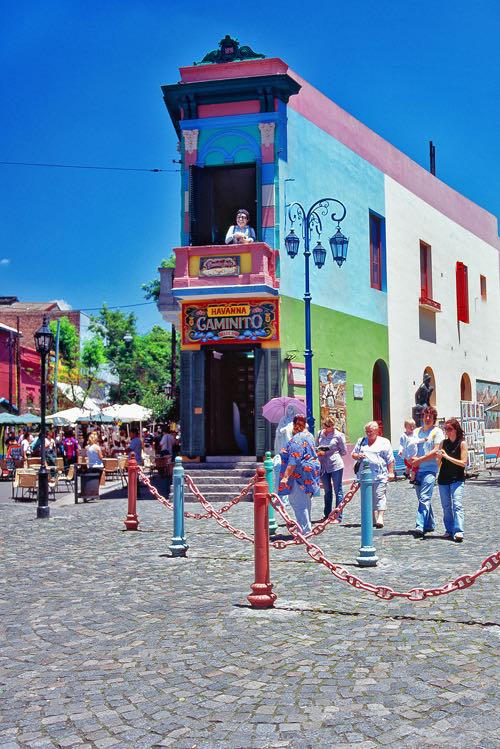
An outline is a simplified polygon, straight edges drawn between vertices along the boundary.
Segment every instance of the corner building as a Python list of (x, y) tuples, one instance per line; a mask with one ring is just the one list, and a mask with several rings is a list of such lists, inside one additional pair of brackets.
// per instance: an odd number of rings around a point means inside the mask
[[(349, 442), (355, 442), (367, 420), (379, 420), (385, 435), (396, 443), (425, 370), (431, 373), (440, 416), (458, 415), (461, 398), (475, 400), (475, 380), (500, 381), (500, 352), (491, 342), (500, 316), (499, 243), (496, 219), (430, 174), (307, 83), (278, 58), (265, 58), (227, 37), (201, 63), (180, 69), (181, 82), (162, 87), (165, 103), (179, 138), (181, 157), (181, 244), (175, 249), (176, 269), (161, 269), (160, 312), (181, 334), (181, 417), (183, 453), (189, 458), (229, 455), (261, 455), (273, 445), (273, 426), (262, 417), (262, 406), (277, 394), (304, 398), (304, 244), (300, 224), (290, 222), (289, 207), (297, 200), (306, 210), (321, 197), (335, 198), (347, 208), (340, 228), (349, 239), (347, 261), (339, 268), (329, 253), (321, 270), (310, 264), (314, 412), (317, 430), (326, 412), (323, 392), (327, 373), (332, 373), (338, 397), (329, 412), (343, 420)], [(249, 210), (257, 241), (247, 245), (225, 245), (226, 233), (240, 207)], [(284, 240), (292, 227), (301, 240), (298, 257), (288, 257)], [(322, 218), (321, 242), (326, 247), (337, 226), (330, 213)], [(319, 237), (312, 231), (311, 250)], [(487, 284), (486, 299), (479, 287)]]

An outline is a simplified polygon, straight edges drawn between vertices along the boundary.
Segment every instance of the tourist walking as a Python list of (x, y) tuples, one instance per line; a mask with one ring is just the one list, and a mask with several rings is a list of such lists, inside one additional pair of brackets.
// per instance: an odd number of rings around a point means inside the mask
[(352, 458), (357, 461), (367, 461), (372, 471), (373, 491), (372, 497), (373, 523), (376, 528), (384, 528), (384, 516), (387, 506), (386, 490), (388, 481), (394, 478), (394, 456), (390, 441), (386, 438), (379, 436), (379, 424), (375, 421), (370, 421), (365, 426), (366, 442), (364, 438), (358, 441), (352, 453)]
[[(347, 454), (345, 435), (335, 427), (335, 422), (333, 418), (327, 417), (324, 422), (323, 429), (318, 433), (316, 441), (318, 457), (320, 461), (321, 482), (324, 490), (324, 519), (328, 518), (332, 510), (333, 490), (335, 493), (337, 508), (343, 499), (342, 483), (344, 464), (342, 457)], [(339, 524), (342, 520), (342, 514), (339, 514), (333, 522)]]
[(417, 457), (411, 458), (409, 462), (412, 468), (417, 468), (415, 479), (415, 488), (418, 501), (414, 534), (416, 538), (422, 538), (426, 532), (432, 532), (435, 528), (435, 520), (432, 505), (432, 496), (438, 470), (438, 452), (444, 437), (442, 430), (435, 426), (437, 418), (437, 412), (435, 408), (427, 406), (422, 413), (423, 425), (414, 432), (415, 438), (419, 440)]
[(445, 440), (441, 443), (438, 453), (438, 460), (440, 464), (438, 479), (438, 486), (443, 513), (443, 520), (445, 528), (445, 537), (451, 538), (456, 542), (462, 542), (464, 537), (464, 519), (463, 500), (465, 480), (465, 468), (467, 464), (467, 446), (462, 428), (457, 419), (450, 419), (444, 423)]
[(293, 419), (292, 437), (281, 452), (281, 465), (280, 482), (278, 491), (279, 495), (288, 495), (288, 500), (292, 507), (298, 524), (303, 533), (308, 533), (312, 530), (311, 517), (311, 498), (319, 491), (320, 464), (316, 453), (313, 435), (306, 429), (306, 417), (302, 415), (296, 415)]

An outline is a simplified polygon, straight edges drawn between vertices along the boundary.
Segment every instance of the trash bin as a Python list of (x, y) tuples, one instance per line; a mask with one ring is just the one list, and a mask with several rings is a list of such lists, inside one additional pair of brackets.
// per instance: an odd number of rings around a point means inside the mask
[(100, 480), (103, 468), (87, 468), (83, 470), (80, 468), (78, 472), (80, 477), (80, 495), (84, 500), (91, 499), (95, 499), (99, 498), (99, 494)]

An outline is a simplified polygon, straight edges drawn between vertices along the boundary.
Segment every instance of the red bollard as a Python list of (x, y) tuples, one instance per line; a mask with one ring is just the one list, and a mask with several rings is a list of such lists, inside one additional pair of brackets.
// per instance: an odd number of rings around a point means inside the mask
[(255, 567), (255, 582), (251, 585), (252, 593), (246, 597), (253, 608), (269, 608), (273, 606), (277, 596), (272, 591), (273, 586), (270, 580), (269, 555), (269, 535), (268, 498), (269, 488), (266, 480), (263, 466), (258, 466), (256, 472), (257, 481), (254, 487), (254, 523)]
[(138, 530), (139, 520), (137, 514), (137, 485), (139, 468), (135, 456), (132, 452), (129, 457), (128, 468), (128, 513), (124, 522), (127, 530)]

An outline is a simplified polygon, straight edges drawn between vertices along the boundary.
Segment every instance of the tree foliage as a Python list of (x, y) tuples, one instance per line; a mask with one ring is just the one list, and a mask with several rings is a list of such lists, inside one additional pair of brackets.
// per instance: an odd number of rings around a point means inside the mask
[[(159, 326), (154, 326), (151, 331), (143, 335), (137, 333), (136, 316), (132, 313), (127, 314), (119, 310), (111, 310), (104, 304), (98, 315), (91, 319), (91, 329), (101, 338), (106, 359), (119, 382), (110, 389), (110, 402), (130, 403), (135, 401), (151, 409), (158, 420), (172, 417), (172, 402), (164, 396), (164, 384), (170, 381), (171, 373), (171, 333)], [(128, 335), (132, 338), (128, 343), (124, 338)]]
[[(71, 386), (73, 402), (83, 406), (97, 377), (99, 369), (105, 361), (104, 347), (101, 337), (97, 335), (90, 339), (86, 340), (80, 351), (80, 342), (78, 332), (76, 328), (67, 317), (60, 317), (59, 322), (59, 356), (58, 379)], [(57, 322), (51, 320), (50, 327), (55, 336), (57, 328)], [(84, 392), (83, 397), (78, 395), (77, 387), (83, 387)]]

